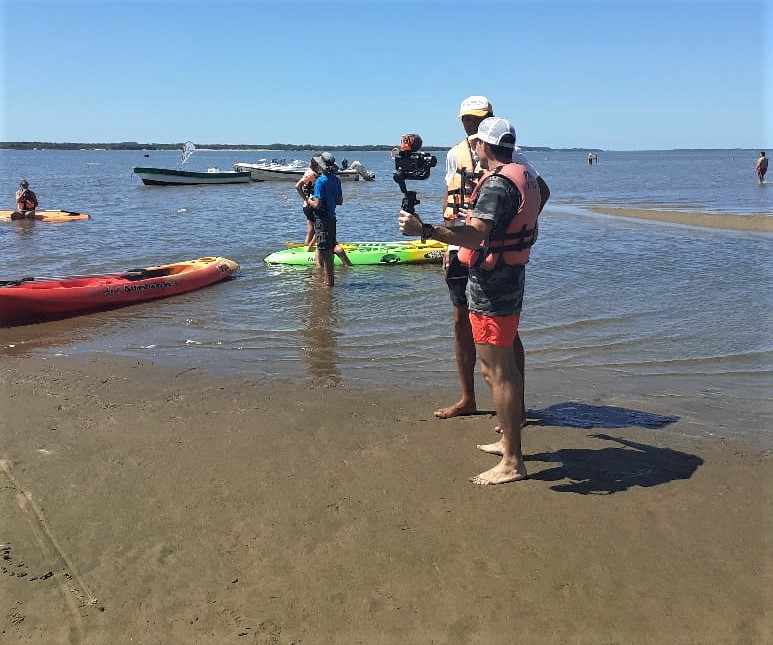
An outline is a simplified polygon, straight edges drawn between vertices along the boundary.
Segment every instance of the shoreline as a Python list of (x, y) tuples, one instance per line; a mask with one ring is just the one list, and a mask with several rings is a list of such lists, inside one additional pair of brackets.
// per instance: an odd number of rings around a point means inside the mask
[[(0, 358), (2, 421), (0, 425), (0, 549), (5, 557), (0, 579), (3, 637), (31, 643), (104, 643), (130, 638), (137, 643), (289, 643), (501, 642), (503, 633), (524, 644), (689, 643), (767, 642), (773, 635), (771, 607), (770, 451), (733, 440), (679, 434), (690, 422), (690, 414), (660, 432), (645, 427), (581, 428), (559, 424), (526, 427), (523, 441), (530, 477), (522, 482), (479, 489), (466, 478), (490, 466), (493, 458), (474, 449), (493, 436), (494, 419), (486, 414), (447, 420), (432, 417), (439, 393), (392, 387), (315, 387), (305, 382), (266, 383), (251, 377), (219, 378), (196, 369), (161, 367), (147, 361), (102, 355), (88, 358)], [(608, 403), (600, 392), (592, 403)]]
[(605, 215), (648, 220), (702, 227), (754, 232), (773, 232), (773, 217), (763, 214), (714, 214), (702, 212), (686, 212), (665, 210), (599, 206), (595, 205), (587, 207), (594, 212)]

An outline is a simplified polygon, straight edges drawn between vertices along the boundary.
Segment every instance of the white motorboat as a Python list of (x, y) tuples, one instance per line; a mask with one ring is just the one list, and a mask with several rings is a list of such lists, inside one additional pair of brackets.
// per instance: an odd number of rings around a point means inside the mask
[[(235, 163), (233, 167), (235, 171), (246, 171), (250, 173), (252, 181), (258, 182), (280, 180), (297, 181), (301, 178), (308, 167), (308, 162), (297, 160), (289, 162), (283, 159), (274, 159), (270, 160), (262, 159), (255, 163)], [(346, 170), (340, 170), (336, 173), (341, 181), (357, 181), (361, 178), (366, 181), (372, 181), (376, 175), (365, 170), (360, 161), (354, 161)]]

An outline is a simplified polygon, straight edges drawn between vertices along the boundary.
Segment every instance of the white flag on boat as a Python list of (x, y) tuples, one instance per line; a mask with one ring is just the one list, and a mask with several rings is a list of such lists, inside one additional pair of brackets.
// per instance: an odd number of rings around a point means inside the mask
[(184, 165), (195, 150), (195, 146), (192, 141), (187, 141), (184, 145), (181, 157), (180, 165)]

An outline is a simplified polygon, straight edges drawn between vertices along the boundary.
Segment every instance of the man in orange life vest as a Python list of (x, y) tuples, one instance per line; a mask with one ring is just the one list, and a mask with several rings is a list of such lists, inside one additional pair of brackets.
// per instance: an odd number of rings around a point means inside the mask
[(474, 140), (475, 149), (480, 165), (485, 171), (470, 199), (470, 208), (462, 208), (460, 212), (466, 219), (463, 225), (450, 228), (424, 223), (417, 217), (401, 209), (398, 222), (403, 235), (415, 235), (460, 246), (459, 260), (470, 268), (466, 291), (474, 343), (484, 378), (490, 388), (502, 435), (496, 443), (477, 446), (485, 452), (502, 456), (495, 467), (469, 479), (482, 486), (522, 480), (528, 475), (521, 449), (523, 375), (516, 362), (513, 346), (517, 333), (524, 292), (525, 266), (536, 237), (537, 220), (542, 204), (541, 191), (534, 172), (528, 166), (512, 161), (516, 137), (512, 123), (499, 117), (488, 117), (481, 122)]
[(11, 217), (13, 219), (35, 219), (35, 210), (38, 205), (38, 201), (34, 192), (29, 189), (29, 185), (27, 179), (22, 179), (20, 183), (20, 187), (16, 194), (16, 210)]

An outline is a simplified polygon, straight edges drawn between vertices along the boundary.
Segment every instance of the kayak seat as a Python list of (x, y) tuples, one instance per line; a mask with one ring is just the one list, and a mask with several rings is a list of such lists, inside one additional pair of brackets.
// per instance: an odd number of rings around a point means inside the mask
[(163, 268), (149, 269), (143, 268), (130, 270), (122, 274), (121, 277), (128, 280), (133, 281), (169, 275), (171, 268), (165, 267)]

